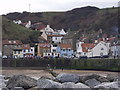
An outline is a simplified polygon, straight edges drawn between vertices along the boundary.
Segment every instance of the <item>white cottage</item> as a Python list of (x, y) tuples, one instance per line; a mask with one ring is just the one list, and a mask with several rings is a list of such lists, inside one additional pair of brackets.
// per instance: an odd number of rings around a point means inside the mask
[(107, 43), (102, 41), (100, 42), (89, 52), (88, 52), (87, 56), (90, 57), (102, 57), (110, 55), (109, 54), (110, 47), (110, 43)]

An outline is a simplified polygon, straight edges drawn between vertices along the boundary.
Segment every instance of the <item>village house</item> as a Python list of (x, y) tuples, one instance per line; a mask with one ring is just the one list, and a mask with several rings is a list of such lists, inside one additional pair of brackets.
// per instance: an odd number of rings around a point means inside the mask
[(17, 49), (13, 49), (13, 54), (12, 58), (23, 58), (22, 48), (15, 48)]
[(115, 43), (111, 46), (110, 50), (111, 52), (111, 56), (114, 58), (120, 58), (120, 43)]
[(76, 56), (79, 57), (108, 57), (110, 50), (110, 43), (105, 43), (107, 42), (102, 41), (95, 45), (95, 44), (90, 43), (86, 43), (78, 41), (76, 44)]
[(76, 46), (76, 57), (88, 57), (88, 52), (91, 52), (92, 49), (95, 45), (91, 43), (86, 43), (79, 41), (77, 41)]
[(108, 57), (110, 50), (110, 43), (107, 43), (103, 41), (99, 42), (89, 53), (88, 51), (88, 57)]
[(72, 48), (73, 47), (69, 44), (59, 44), (57, 50), (58, 53), (60, 53), (60, 57), (69, 58), (73, 57), (74, 55)]
[(54, 57), (60, 57), (60, 53), (58, 53), (57, 49), (58, 51), (58, 44), (51, 44), (51, 56)]
[[(15, 50), (16, 48), (16, 50), (21, 48), (23, 43), (21, 41), (17, 40), (3, 40), (2, 43), (2, 55), (4, 56), (11, 57), (12, 59), (13, 55), (13, 50)], [(21, 53), (21, 51), (18, 51), (18, 53)]]
[(52, 43), (61, 43), (62, 41), (63, 36), (61, 35), (48, 35), (48, 40)]
[(36, 54), (35, 53), (34, 47), (31, 47), (30, 44), (23, 44), (22, 47), (22, 51), (23, 57), (32, 57)]
[(37, 56), (43, 57), (46, 56), (51, 56), (51, 44), (49, 43), (39, 43), (38, 45), (38, 49)]

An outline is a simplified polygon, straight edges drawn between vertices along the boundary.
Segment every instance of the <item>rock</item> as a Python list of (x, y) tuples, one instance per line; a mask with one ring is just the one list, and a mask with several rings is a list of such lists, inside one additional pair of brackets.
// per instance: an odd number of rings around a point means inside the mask
[(84, 89), (85, 87), (85, 90), (91, 90), (90, 87), (82, 83), (78, 83), (75, 85), (80, 86), (78, 87)]
[(90, 74), (92, 75), (88, 75), (80, 76), (80, 81), (84, 83), (85, 81), (90, 79), (94, 79), (99, 80), (97, 79), (101, 77), (102, 76), (95, 74)]
[(106, 78), (111, 82), (113, 82), (113, 81), (118, 79), (118, 75), (109, 74), (108, 73)]
[(72, 90), (76, 88), (75, 83), (71, 82), (66, 82), (62, 84), (62, 88), (69, 88), (69, 90)]
[(20, 87), (16, 87), (11, 90), (24, 90), (24, 88)]
[(85, 83), (86, 84), (91, 87), (93, 87), (102, 83), (95, 79), (88, 79), (90, 80), (86, 80)]
[(5, 87), (0, 90), (10, 90), (6, 87)]
[(40, 78), (37, 82), (37, 87), (42, 88), (61, 88), (61, 83), (56, 82), (48, 79)]
[(78, 83), (76, 84), (72, 82), (66, 82), (62, 84), (62, 88), (75, 88), (73, 89), (82, 88), (89, 88), (89, 89), (91, 88), (85, 85), (86, 84)]
[(61, 74), (60, 74), (56, 77), (56, 81), (57, 80), (62, 83), (67, 82), (72, 82), (76, 83), (79, 82), (79, 76), (75, 74), (69, 74), (63, 73)]
[(94, 88), (98, 88), (104, 90), (108, 89), (109, 90), (118, 90), (118, 82), (106, 82), (102, 83), (94, 87)]
[(102, 76), (98, 78), (99, 79), (96, 79), (102, 83), (103, 82), (110, 82), (106, 77), (102, 77)]
[(3, 78), (1, 78), (0, 81), (0, 88), (5, 88), (6, 86), (6, 85)]
[(34, 79), (28, 76), (22, 75), (14, 75), (14, 76), (10, 78), (7, 84), (7, 88), (12, 89), (15, 87), (22, 87), (26, 89), (33, 87), (35, 87), (37, 84), (37, 80)]
[[(34, 87), (32, 88), (26, 90), (40, 90), (40, 88), (36, 87)], [(43, 90), (42, 88), (41, 90)]]

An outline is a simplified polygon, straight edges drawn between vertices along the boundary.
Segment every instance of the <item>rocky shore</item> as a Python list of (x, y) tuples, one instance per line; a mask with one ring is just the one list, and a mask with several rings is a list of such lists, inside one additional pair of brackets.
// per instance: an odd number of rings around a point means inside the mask
[(77, 90), (75, 89), (82, 90), (120, 90), (120, 84), (119, 79), (120, 81), (119, 75), (117, 75), (107, 74), (106, 76), (102, 76), (98, 74), (92, 74), (80, 75), (76, 74), (64, 73), (57, 74), (52, 72), (52, 73), (50, 72), (54, 77), (41, 76), (41, 77), (37, 79), (26, 75), (14, 75), (10, 77), (2, 75), (0, 75), (0, 88), (3, 90), (34, 90), (53, 89), (57, 90), (60, 89), (65, 90), (69, 88), (69, 90)]

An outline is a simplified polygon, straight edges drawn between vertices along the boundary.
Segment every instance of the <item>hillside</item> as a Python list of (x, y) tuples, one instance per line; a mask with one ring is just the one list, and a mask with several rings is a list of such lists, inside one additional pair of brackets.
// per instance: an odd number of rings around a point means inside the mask
[[(88, 7), (76, 8), (74, 9), (69, 11), (63, 12), (44, 12), (32, 13), (26, 12), (20, 13), (16, 12), (12, 13), (8, 13), (7, 15), (2, 15), (4, 16), (10, 20), (20, 20), (23, 22), (32, 21), (32, 24), (36, 23), (41, 22), (45, 24), (50, 24), (52, 28), (56, 29), (60, 29), (64, 28), (67, 31), (74, 31), (77, 33), (74, 35), (75, 39), (76, 39), (83, 35), (90, 38), (91, 40), (96, 39), (101, 29), (103, 34), (107, 34), (110, 38), (111, 34), (113, 36), (118, 36), (120, 32), (118, 28), (118, 7), (114, 7), (110, 8), (100, 9), (96, 7), (86, 6)], [(28, 38), (27, 37), (27, 35), (23, 36), (27, 39), (25, 39), (26, 40), (32, 41), (33, 40), (30, 40), (30, 37), (31, 36), (33, 39), (34, 35), (30, 35)], [(5, 34), (6, 36), (3, 37), (7, 38), (7, 35), (11, 35), (6, 31)], [(17, 36), (13, 35), (12, 36), (16, 38), (21, 35), (18, 34)], [(19, 26), (22, 30), (21, 32), (23, 32), (25, 28), (23, 29), (23, 27)], [(26, 31), (24, 32), (29, 31), (29, 33), (33, 32), (35, 31), (25, 30)], [(14, 32), (12, 28), (11, 29), (11, 33), (12, 31)], [(18, 25), (13, 26), (16, 27), (18, 29), (17, 27)], [(10, 25), (6, 26), (6, 28)], [(13, 23), (11, 21), (9, 22)], [(36, 38), (37, 36), (35, 34)]]
[(10, 39), (17, 40), (15, 39), (20, 40), (24, 43), (28, 43), (32, 44), (33, 42), (37, 42), (38, 41), (39, 33), (38, 31), (34, 31), (26, 28), (22, 26), (15, 24), (11, 21), (7, 19), (4, 17), (2, 19), (2, 24), (3, 22), (2, 27), (3, 27), (2, 34), (2, 39)]

